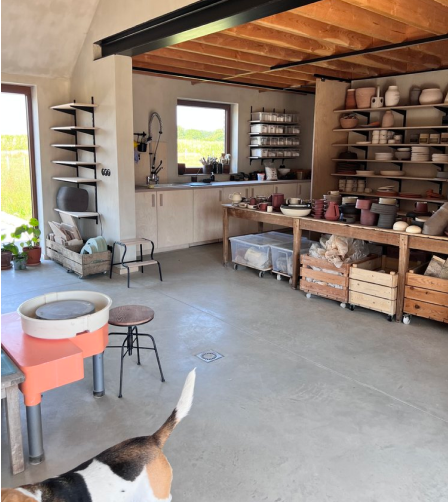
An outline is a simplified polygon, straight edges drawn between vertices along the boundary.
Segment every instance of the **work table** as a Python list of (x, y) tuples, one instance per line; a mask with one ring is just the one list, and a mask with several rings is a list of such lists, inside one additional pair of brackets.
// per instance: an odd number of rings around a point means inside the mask
[(151, 189), (144, 186), (136, 186), (134, 191), (139, 192), (176, 190), (183, 189), (206, 189), (219, 188), (256, 186), (262, 187), (282, 184), (303, 183), (308, 184), (312, 181), (309, 179), (304, 180), (288, 180), (266, 181), (258, 181), (254, 180), (248, 181), (218, 181), (210, 183), (203, 183), (200, 185), (194, 185), (192, 186), (188, 183), (176, 183), (160, 184)]

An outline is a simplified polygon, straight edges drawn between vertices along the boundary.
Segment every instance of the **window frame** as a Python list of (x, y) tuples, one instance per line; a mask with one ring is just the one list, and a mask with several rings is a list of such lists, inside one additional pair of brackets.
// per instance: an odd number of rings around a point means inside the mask
[(7, 84), (1, 83), (1, 92), (13, 94), (20, 94), (25, 95), (27, 116), (28, 136), (29, 165), (30, 177), (31, 196), (32, 216), (38, 220), (38, 205), (37, 188), (34, 143), (34, 129), (32, 103), (32, 87), (12, 84)]
[[(207, 108), (221, 109), (225, 111), (225, 153), (231, 153), (231, 104), (225, 103), (215, 102), (199, 101), (183, 99), (177, 99), (176, 111), (177, 113), (177, 106), (185, 106)], [(185, 168), (188, 169), (196, 169), (196, 166), (191, 168)], [(176, 121), (176, 132), (177, 130), (177, 119)], [(176, 148), (177, 146), (177, 140), (176, 142)], [(178, 153), (176, 150), (176, 155)], [(199, 168), (203, 166), (198, 166)]]

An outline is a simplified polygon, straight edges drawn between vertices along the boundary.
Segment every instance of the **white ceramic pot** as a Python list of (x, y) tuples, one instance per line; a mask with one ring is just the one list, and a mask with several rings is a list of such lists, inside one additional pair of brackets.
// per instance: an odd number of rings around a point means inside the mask
[(229, 194), (229, 199), (231, 199), (233, 203), (240, 203), (242, 200), (242, 195), (239, 193), (235, 193)]
[(442, 91), (438, 88), (433, 88), (429, 89), (423, 89), (420, 95), (419, 100), (420, 104), (422, 105), (437, 104), (442, 103), (443, 98), (443, 94)]
[(400, 94), (398, 88), (398, 86), (389, 86), (389, 87), (385, 94), (385, 103), (386, 107), (389, 106), (394, 106), (398, 105), (400, 98)]
[(389, 110), (384, 113), (382, 120), (381, 127), (387, 128), (395, 126), (394, 125), (394, 116), (392, 111)]

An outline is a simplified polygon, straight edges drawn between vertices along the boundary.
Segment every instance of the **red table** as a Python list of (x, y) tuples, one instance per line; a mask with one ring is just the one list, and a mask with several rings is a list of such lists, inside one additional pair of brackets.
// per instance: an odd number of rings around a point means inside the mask
[(93, 393), (95, 397), (101, 397), (105, 394), (104, 381), (103, 354), (108, 342), (108, 324), (93, 332), (80, 334), (72, 338), (53, 340), (35, 338), (23, 333), (19, 315), (15, 313), (2, 315), (2, 347), (9, 356), (25, 375), (25, 381), (18, 386), (24, 396), (24, 400), (26, 407), (30, 463), (40, 463), (44, 457), (41, 411), (41, 393), (80, 380), (84, 378), (84, 368), (83, 359), (92, 356), (93, 360)]

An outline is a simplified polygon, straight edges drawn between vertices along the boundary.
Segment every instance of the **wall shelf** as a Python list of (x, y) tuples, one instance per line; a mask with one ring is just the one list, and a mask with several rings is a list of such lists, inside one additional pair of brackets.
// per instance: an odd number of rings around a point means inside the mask
[(371, 194), (356, 192), (339, 192), (343, 195), (350, 195), (367, 197), (372, 198), (389, 198), (402, 200), (417, 201), (428, 202), (438, 204), (445, 204), (448, 200), (442, 199), (433, 199), (421, 197), (419, 198), (415, 198), (395, 196), (376, 195), (372, 193)]
[(66, 214), (79, 219), (95, 219), (97, 220), (99, 216), (99, 212), (81, 212), (65, 211), (55, 208), (54, 210), (59, 213)]
[[(365, 127), (349, 129), (341, 128), (337, 128), (333, 129), (333, 132), (365, 132), (379, 130), (388, 130), (392, 131), (399, 130), (423, 130), (421, 129), (430, 130), (448, 130), (448, 125), (433, 125), (429, 126), (400, 126), (396, 127), (394, 126), (385, 128), (379, 127)], [(422, 146), (428, 146), (427, 144)]]
[(400, 176), (396, 176), (370, 175), (366, 176), (366, 175), (332, 173), (331, 176), (342, 177), (368, 178), (396, 179), (399, 180), (409, 180), (437, 182), (448, 182), (448, 179), (442, 178), (432, 178), (420, 177)]
[(381, 163), (386, 164), (384, 163), (403, 164), (413, 164), (417, 165), (422, 164), (429, 164), (433, 165), (437, 164), (444, 165), (448, 165), (448, 162), (444, 162), (422, 161), (398, 160), (394, 159), (386, 160), (364, 159), (344, 159), (336, 158), (330, 159), (335, 162), (352, 163)]
[(299, 125), (299, 123), (297, 122), (274, 121), (263, 121), (259, 120), (255, 121), (250, 120), (249, 123), (252, 124), (260, 124), (277, 125), (281, 125), (292, 126)]
[(437, 148), (448, 148), (448, 143), (445, 144), (441, 143), (430, 143), (426, 144), (420, 143), (404, 143), (400, 144), (396, 143), (392, 144), (374, 144), (370, 143), (368, 144), (346, 143), (343, 144), (339, 143), (334, 143), (330, 146), (335, 147), (348, 146), (360, 148), (381, 147), (397, 148), (402, 147), (425, 146)]
[(53, 177), (52, 179), (59, 181), (78, 184), (83, 184), (92, 185), (92, 186), (99, 182), (101, 180), (89, 178), (75, 177)]
[(68, 134), (72, 135), (76, 135), (77, 132), (93, 135), (98, 128), (94, 127), (74, 126), (63, 126), (61, 127), (52, 127), (51, 130)]
[(250, 132), (249, 135), (252, 136), (300, 136), (300, 133), (254, 133)]
[(252, 160), (268, 160), (266, 159), (273, 160), (280, 160), (284, 161), (285, 160), (290, 160), (297, 159), (300, 157), (298, 156), (280, 157), (265, 157), (249, 156), (248, 158)]
[(387, 106), (379, 108), (366, 108), (346, 109), (342, 109), (332, 110), (336, 113), (345, 113), (368, 112), (378, 112), (392, 110), (390, 111), (398, 110), (396, 111), (404, 110), (402, 111), (413, 110), (419, 110), (431, 108), (435, 108), (444, 111), (448, 112), (448, 103), (446, 102), (444, 103), (428, 105), (408, 105), (387, 107)]
[(83, 150), (84, 151), (93, 152), (97, 147), (97, 145), (93, 145), (73, 144), (53, 144), (50, 146), (57, 148), (66, 150), (71, 151)]
[(88, 112), (93, 114), (95, 108), (99, 105), (92, 103), (83, 103), (74, 102), (70, 103), (58, 105), (51, 107), (51, 109), (64, 113), (68, 113), (68, 114), (76, 116), (76, 111), (79, 110)]
[(63, 160), (61, 161), (57, 160), (59, 161), (52, 161), (52, 163), (60, 165), (63, 165), (76, 168), (81, 167), (85, 168), (96, 169), (96, 166), (100, 164), (96, 162), (78, 161), (67, 161)]
[(275, 149), (292, 150), (296, 151), (302, 149), (298, 146), (280, 145), (255, 145), (249, 144), (251, 145), (247, 145), (251, 148), (256, 148)]

